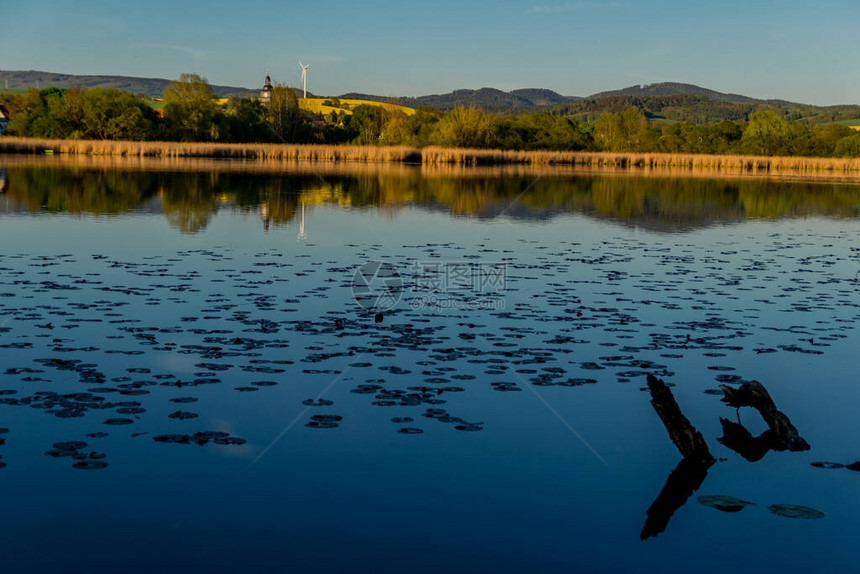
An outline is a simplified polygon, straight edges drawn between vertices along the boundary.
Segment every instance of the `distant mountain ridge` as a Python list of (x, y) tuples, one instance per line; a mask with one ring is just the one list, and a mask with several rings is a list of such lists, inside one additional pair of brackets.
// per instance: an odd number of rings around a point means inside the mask
[(618, 90), (601, 92), (588, 97), (588, 99), (598, 99), (610, 97), (644, 97), (659, 96), (692, 95), (703, 96), (712, 102), (733, 103), (765, 103), (779, 105), (791, 105), (795, 104), (789, 101), (773, 99), (763, 100), (737, 94), (719, 92), (691, 84), (672, 82), (663, 82), (647, 85), (636, 85)]
[[(141, 94), (154, 98), (160, 98), (171, 80), (159, 78), (149, 78), (106, 75), (76, 75), (37, 71), (12, 71), (0, 70), (0, 88), (17, 89), (25, 89), (53, 87), (66, 88), (78, 87), (85, 88), (99, 87), (106, 88), (114, 88), (136, 94)], [(213, 92), (220, 98), (258, 96), (260, 91), (241, 87), (212, 85)]]
[(521, 111), (530, 108), (576, 102), (581, 98), (561, 95), (551, 90), (534, 88), (528, 89), (520, 89), (507, 92), (493, 88), (482, 88), (477, 90), (467, 89), (462, 89), (443, 94), (438, 94), (415, 97), (383, 97), (370, 94), (351, 93), (340, 95), (346, 99), (361, 99), (382, 102), (392, 102), (413, 108), (427, 107), (443, 111), (448, 111), (458, 106), (479, 106), (489, 111)]
[[(765, 104), (779, 106), (799, 105), (788, 101), (775, 99), (763, 100), (737, 94), (725, 93), (690, 84), (675, 82), (663, 82), (646, 85), (638, 85), (616, 90), (597, 93), (587, 97), (565, 96), (549, 89), (535, 88), (518, 89), (507, 92), (495, 88), (461, 89), (446, 93), (412, 97), (380, 96), (372, 94), (350, 92), (339, 96), (340, 98), (395, 103), (413, 108), (427, 107), (442, 111), (448, 111), (458, 106), (479, 106), (489, 111), (508, 113), (525, 113), (567, 106), (578, 102), (582, 105), (599, 100), (615, 100), (679, 96), (697, 96), (715, 104)], [(108, 75), (76, 75), (39, 71), (0, 71), (0, 88), (21, 89), (42, 88), (53, 86), (61, 88), (80, 87), (110, 87), (151, 97), (161, 97), (170, 80), (166, 79)], [(213, 91), (220, 97), (253, 97), (259, 94), (258, 88), (212, 85)]]

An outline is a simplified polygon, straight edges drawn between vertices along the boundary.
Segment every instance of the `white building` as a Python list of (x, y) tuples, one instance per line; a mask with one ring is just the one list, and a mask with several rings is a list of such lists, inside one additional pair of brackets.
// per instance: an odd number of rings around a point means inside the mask
[(0, 135), (5, 134), (9, 121), (9, 114), (7, 109), (0, 103)]

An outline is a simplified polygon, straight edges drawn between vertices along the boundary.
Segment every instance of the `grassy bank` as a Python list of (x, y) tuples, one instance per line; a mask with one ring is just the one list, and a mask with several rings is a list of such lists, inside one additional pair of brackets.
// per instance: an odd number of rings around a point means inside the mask
[(860, 158), (765, 157), (733, 155), (616, 153), (484, 150), (429, 147), (421, 149), (402, 147), (203, 143), (49, 140), (0, 137), (0, 153), (19, 154), (37, 154), (52, 153), (85, 156), (112, 156), (148, 158), (195, 158), (328, 162), (413, 163), (428, 166), (494, 166), (513, 165), (539, 167), (561, 166), (595, 169), (610, 168), (640, 172), (671, 170), (680, 172), (699, 171), (730, 174), (828, 176), (860, 180)]

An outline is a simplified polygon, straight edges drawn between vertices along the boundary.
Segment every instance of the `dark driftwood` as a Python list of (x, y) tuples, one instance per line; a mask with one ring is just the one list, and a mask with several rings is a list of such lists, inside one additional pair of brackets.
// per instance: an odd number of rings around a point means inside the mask
[(649, 374), (647, 380), (652, 399), (651, 403), (667, 430), (671, 439), (683, 457), (692, 461), (709, 464), (713, 463), (715, 459), (711, 454), (703, 437), (682, 413), (670, 390), (661, 379)]
[(682, 507), (693, 493), (700, 487), (707, 475), (708, 470), (714, 462), (702, 462), (684, 458), (670, 474), (662, 490), (647, 512), (647, 518), (640, 535), (641, 540), (658, 535), (664, 531), (675, 511)]
[(721, 444), (734, 451), (750, 462), (755, 462), (763, 458), (770, 450), (779, 451), (786, 451), (786, 446), (781, 442), (773, 431), (769, 429), (757, 437), (753, 437), (749, 431), (742, 425), (721, 417), (720, 421), (723, 429), (723, 436), (717, 439)]
[[(793, 452), (809, 450), (810, 446), (799, 434), (797, 430), (792, 424), (788, 416), (778, 410), (774, 402), (762, 384), (756, 381), (752, 381), (734, 389), (725, 385), (721, 385), (724, 395), (722, 400), (731, 406), (738, 408), (745, 406), (755, 408), (759, 412), (773, 434), (773, 440)], [(726, 425), (723, 425), (725, 431)]]
[(683, 456), (682, 460), (670, 474), (662, 490), (647, 512), (647, 518), (640, 535), (642, 540), (662, 533), (673, 515), (701, 485), (707, 475), (708, 468), (716, 461), (711, 454), (703, 437), (682, 413), (669, 388), (661, 379), (649, 374), (647, 380), (652, 399), (651, 403), (667, 430), (672, 441)]

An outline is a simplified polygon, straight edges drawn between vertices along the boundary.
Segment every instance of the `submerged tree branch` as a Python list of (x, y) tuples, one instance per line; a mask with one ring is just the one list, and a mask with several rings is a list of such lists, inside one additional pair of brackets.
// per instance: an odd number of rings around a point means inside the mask
[(778, 410), (774, 402), (763, 385), (755, 380), (736, 389), (724, 385), (720, 385), (724, 393), (723, 401), (731, 406), (738, 408), (745, 406), (755, 408), (759, 412), (773, 434), (772, 438), (779, 444), (793, 452), (809, 450), (810, 446), (799, 434), (797, 430), (792, 424), (788, 416)]
[(652, 399), (651, 403), (667, 430), (671, 439), (683, 457), (690, 460), (708, 464), (714, 463), (715, 459), (711, 454), (703, 437), (683, 414), (669, 389), (661, 379), (649, 374), (647, 380)]

